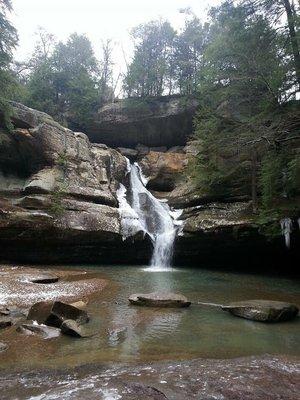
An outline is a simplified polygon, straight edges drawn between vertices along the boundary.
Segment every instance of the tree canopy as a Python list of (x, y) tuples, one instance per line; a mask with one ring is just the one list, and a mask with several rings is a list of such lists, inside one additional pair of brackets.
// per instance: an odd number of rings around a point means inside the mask
[(11, 0), (0, 0), (0, 110), (4, 116), (6, 126), (9, 126), (9, 119), (10, 109), (7, 100), (12, 97), (16, 88), (16, 83), (10, 70), (10, 65), (12, 61), (13, 50), (14, 50), (17, 44), (18, 40), (17, 32), (9, 20), (8, 15), (12, 8)]

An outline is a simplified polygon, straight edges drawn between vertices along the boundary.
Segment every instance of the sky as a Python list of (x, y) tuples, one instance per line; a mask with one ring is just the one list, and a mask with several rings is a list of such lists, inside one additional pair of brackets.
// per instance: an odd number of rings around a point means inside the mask
[(32, 52), (36, 38), (35, 33), (39, 26), (54, 34), (58, 40), (64, 40), (73, 32), (86, 34), (92, 42), (96, 55), (100, 56), (101, 40), (112, 39), (115, 47), (114, 53), (115, 67), (115, 73), (124, 72), (125, 68), (125, 61), (124, 54), (126, 54), (126, 61), (130, 61), (132, 53), (132, 42), (129, 35), (130, 29), (141, 23), (159, 18), (168, 19), (176, 29), (180, 29), (184, 22), (184, 15), (178, 11), (189, 6), (197, 16), (204, 20), (209, 7), (218, 4), (221, 0), (13, 0), (14, 13), (10, 17), (19, 34), (19, 45), (15, 54), (16, 59), (20, 61), (25, 60)]

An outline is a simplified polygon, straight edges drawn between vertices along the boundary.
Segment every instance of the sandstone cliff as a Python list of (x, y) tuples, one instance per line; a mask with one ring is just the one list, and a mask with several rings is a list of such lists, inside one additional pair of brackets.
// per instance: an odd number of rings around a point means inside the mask
[[(281, 267), (282, 263), (299, 262), (299, 236), (298, 225), (293, 228), (291, 250), (286, 249), (283, 236), (269, 241), (259, 230), (252, 213), (249, 195), (237, 192), (232, 196), (213, 197), (208, 193), (198, 191), (186, 170), (189, 163), (197, 154), (199, 148), (192, 139), (183, 146), (175, 146), (176, 142), (167, 142), (163, 148), (152, 148), (145, 145), (145, 141), (136, 146), (133, 140), (131, 148), (118, 148), (124, 143), (119, 141), (122, 131), (118, 122), (105, 122), (118, 134), (113, 136), (118, 150), (109, 148), (106, 144), (93, 144), (85, 133), (74, 132), (59, 125), (48, 115), (14, 103), (13, 132), (0, 129), (0, 231), (1, 261), (13, 261), (47, 263), (55, 262), (128, 263), (148, 263), (152, 249), (151, 241), (140, 233), (131, 238), (123, 241), (116, 193), (120, 183), (128, 186), (127, 163), (123, 154), (138, 161), (148, 181), (147, 186), (158, 198), (165, 198), (175, 210), (181, 209), (183, 223), (175, 244), (175, 263), (179, 265), (193, 264), (200, 267), (217, 264), (245, 266), (250, 264), (252, 268), (263, 269), (268, 265), (272, 268)], [(152, 118), (144, 120), (130, 115), (130, 126), (138, 126), (140, 134), (147, 131)], [(169, 113), (159, 115), (161, 125), (169, 126), (169, 134), (176, 136), (176, 129), (170, 122)]]

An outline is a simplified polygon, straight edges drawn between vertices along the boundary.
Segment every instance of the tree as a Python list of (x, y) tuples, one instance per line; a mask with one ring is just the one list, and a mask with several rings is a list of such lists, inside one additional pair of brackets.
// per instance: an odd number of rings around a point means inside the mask
[(173, 44), (175, 33), (169, 22), (159, 20), (140, 25), (133, 29), (131, 34), (134, 41), (134, 54), (133, 59), (128, 68), (124, 81), (124, 87), (125, 91), (129, 97), (135, 96), (140, 97), (157, 96), (161, 96), (168, 85), (170, 70), (169, 68), (171, 55), (173, 50)]
[[(256, 210), (258, 201), (257, 196), (260, 191), (265, 198), (269, 192), (279, 194), (277, 182), (281, 182), (282, 193), (285, 186), (280, 175), (284, 175), (281, 165), (290, 163), (297, 165), (293, 160), (293, 153), (285, 150), (287, 145), (300, 136), (296, 133), (300, 123), (293, 102), (287, 103), (289, 87), (289, 61), (285, 54), (282, 37), (270, 23), (269, 19), (260, 13), (250, 14), (247, 7), (234, 5), (233, 1), (226, 1), (219, 7), (212, 10), (209, 32), (209, 42), (204, 53), (204, 64), (199, 96), (201, 106), (196, 123), (196, 132), (201, 142), (201, 155), (198, 160), (196, 175), (200, 185), (219, 195), (252, 195), (253, 209)], [(274, 154), (282, 160), (279, 164), (274, 162)], [(264, 158), (266, 166), (261, 171), (261, 165)], [(269, 167), (271, 160), (278, 168)], [(265, 186), (276, 184), (273, 189)], [(268, 177), (271, 170), (273, 175)]]
[(283, 14), (285, 13), (287, 23), (287, 27), (284, 27), (287, 32), (289, 39), (293, 56), (295, 73), (298, 85), (300, 90), (300, 46), (299, 25), (299, 21), (300, 1), (298, 6), (293, 1), (289, 0), (242, 0), (241, 4), (248, 8), (248, 9), (252, 14), (256, 13), (261, 12), (270, 20), (277, 26), (281, 24), (283, 19), (282, 18)]
[(185, 26), (182, 32), (176, 37), (174, 47), (174, 62), (176, 66), (175, 77), (176, 75), (176, 84), (177, 88), (181, 94), (190, 94), (196, 92), (200, 73), (203, 66), (203, 55), (207, 44), (208, 26), (207, 24), (202, 25), (199, 19), (189, 10), (188, 17), (185, 22)]
[(113, 49), (112, 42), (109, 38), (108, 40), (102, 42), (102, 58), (100, 61), (100, 80), (99, 84), (100, 94), (100, 103), (101, 105), (109, 101), (112, 101), (114, 96), (113, 81), (113, 65), (114, 65), (112, 57)]
[(4, 115), (5, 125), (9, 128), (9, 119), (11, 111), (8, 101), (13, 95), (16, 89), (16, 83), (10, 71), (10, 64), (12, 60), (12, 53), (16, 46), (18, 41), (17, 32), (8, 19), (7, 14), (12, 11), (12, 5), (10, 0), (0, 0), (0, 112)]
[(32, 71), (29, 75), (26, 85), (27, 89), (27, 97), (24, 102), (31, 107), (39, 109), (50, 114), (60, 122), (74, 129), (84, 129), (89, 122), (99, 102), (98, 75), (99, 71), (97, 62), (90, 42), (85, 35), (71, 34), (66, 43), (60, 42), (55, 45), (52, 41), (52, 36), (43, 34), (44, 39), (37, 44), (34, 55), (30, 59), (35, 61), (30, 63)]

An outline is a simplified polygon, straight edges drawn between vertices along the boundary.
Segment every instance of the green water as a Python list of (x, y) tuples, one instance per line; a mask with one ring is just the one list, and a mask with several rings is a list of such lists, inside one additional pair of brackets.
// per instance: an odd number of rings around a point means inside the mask
[(160, 360), (179, 360), (197, 358), (231, 358), (249, 355), (276, 354), (300, 355), (300, 317), (293, 321), (274, 324), (267, 324), (250, 321), (235, 317), (215, 307), (194, 305), (186, 309), (158, 309), (130, 306), (127, 299), (131, 293), (145, 293), (155, 291), (169, 291), (181, 293), (193, 302), (208, 302), (225, 304), (231, 301), (254, 299), (265, 299), (287, 301), (300, 304), (299, 283), (291, 279), (193, 269), (185, 268), (162, 272), (150, 272), (141, 267), (98, 267), (94, 266), (89, 269), (101, 277), (108, 279), (111, 283), (102, 293), (89, 303), (88, 310), (92, 318), (88, 328), (95, 335), (86, 339), (75, 339), (64, 336), (43, 342), (43, 348), (31, 346), (29, 358), (24, 352), (21, 358), (13, 361), (24, 366), (47, 366), (51, 367), (79, 365), (94, 362), (104, 363), (115, 362), (142, 362)]

